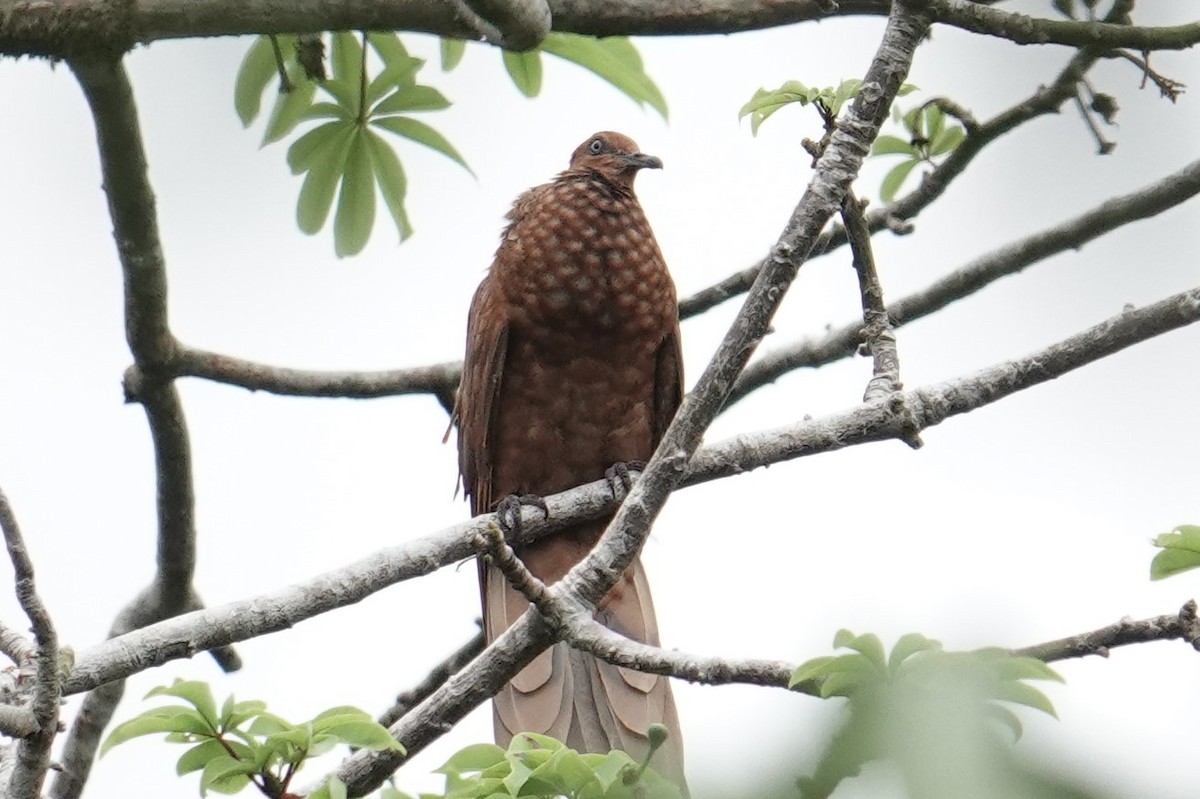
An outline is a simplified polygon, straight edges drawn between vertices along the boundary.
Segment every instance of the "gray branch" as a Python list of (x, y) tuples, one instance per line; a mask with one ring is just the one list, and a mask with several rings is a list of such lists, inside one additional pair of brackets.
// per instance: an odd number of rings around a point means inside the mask
[[(771, 318), (825, 224), (840, 206), (907, 73), (915, 49), (930, 25), (924, 11), (925, 3), (894, 2), (881, 42), (848, 115), (839, 122), (807, 188), (775, 248), (770, 263), (751, 290), (745, 304), (692, 392), (688, 394), (641, 476), (617, 510), (596, 548), (548, 591), (558, 599), (593, 607), (620, 577), (641, 548), (653, 522), (672, 491), (680, 483), (708, 425), (716, 417), (737, 376), (769, 327)], [(481, 700), (479, 687), (486, 684), (492, 692), (550, 642), (546, 624), (532, 607), (520, 619), (460, 673), (399, 723), (402, 727), (409, 718), (419, 719), (428, 708), (439, 712), (416, 732), (422, 737), (467, 713), (467, 701)], [(359, 752), (337, 771), (355, 796), (373, 790), (402, 760), (394, 754)], [(412, 754), (419, 744), (394, 727), (393, 732)], [(486, 672), (508, 646), (503, 672)], [(472, 694), (453, 695), (463, 682), (477, 690)]]
[[(888, 310), (892, 324), (898, 327), (931, 314), (982, 289), (1000, 278), (1015, 274), (1058, 253), (1074, 250), (1129, 223), (1149, 218), (1183, 203), (1200, 193), (1200, 159), (1137, 192), (1113, 198), (1070, 220), (1018, 240), (973, 260), (922, 290), (892, 303)], [(730, 397), (730, 405), (793, 370), (820, 367), (854, 354), (861, 340), (862, 322), (856, 321), (834, 329), (818, 338), (805, 340), (773, 350), (748, 366), (741, 376)]]
[[(687, 469), (684, 484), (689, 486), (742, 473), (771, 464), (854, 445), (902, 437), (916, 424), (920, 430), (1097, 361), (1133, 344), (1200, 320), (1200, 287), (1139, 310), (1131, 310), (1025, 358), (999, 364), (966, 377), (902, 393), (901, 415), (890, 398), (774, 430), (743, 434), (699, 449)], [(475, 552), (474, 539), (496, 522), (490, 513), (406, 544), (386, 549), (308, 581), (253, 598), (176, 617), (115, 637), (79, 654), (76, 664), (64, 686), (64, 693), (77, 693), (204, 650), (286, 629), (315, 615), (354, 603), (390, 585), (460, 562)], [(550, 628), (525, 616), (508, 637), (497, 641), (486, 657), (477, 658), (392, 729), (411, 751), (429, 742), (506, 681), (552, 639)], [(536, 510), (523, 508), (520, 544), (611, 511), (615, 503), (608, 480), (601, 480), (546, 498), (549, 520)], [(344, 776), (365, 774), (362, 753), (345, 766)], [(433, 719), (436, 732), (420, 726)]]
[[(191, 450), (184, 412), (173, 380), (172, 365), (178, 346), (168, 326), (166, 270), (158, 232), (155, 199), (149, 182), (137, 111), (128, 77), (118, 57), (92, 57), (75, 58), (70, 64), (82, 88), (95, 121), (104, 187), (123, 276), (126, 336), (140, 379), (136, 392), (130, 392), (129, 399), (141, 403), (146, 414), (154, 450), (157, 484), (157, 568), (153, 581), (118, 618), (113, 627), (114, 635), (199, 607), (192, 584), (196, 544)], [(90, 770), (100, 732), (77, 719), (66, 743), (63, 770), (54, 781), (52, 792), (57, 799), (77, 798)], [(111, 688), (89, 700), (86, 717), (94, 721), (111, 717), (122, 690)], [(214, 653), (219, 664), (228, 670), (240, 666), (235, 653), (223, 651)]]
[(5, 796), (11, 799), (37, 799), (41, 794), (41, 787), (50, 765), (50, 750), (58, 731), (59, 706), (62, 694), (62, 677), (59, 666), (58, 638), (51, 617), (37, 592), (33, 566), (15, 516), (6, 496), (0, 489), (0, 523), (9, 557), (13, 565), (17, 600), (30, 621), (36, 646), (36, 654), (29, 706), (36, 728), (27, 733), (17, 745), (16, 760), (5, 790)]
[[(272, 33), (308, 33), (332, 30), (412, 30), (457, 38), (484, 39), (518, 50), (537, 45), (552, 19), (554, 30), (600, 36), (725, 34), (823, 19), (830, 16), (887, 15), (888, 0), (843, 0), (835, 5), (825, 0), (552, 0), (544, 5), (537, 0), (457, 0), (438, 4), (419, 0), (298, 0), (283, 7), (265, 0), (109, 0), (90, 2), (0, 0), (0, 54), (75, 57), (86, 55), (118, 56), (138, 44), (165, 39)], [(992, 1), (967, 3), (960, 0), (933, 0), (927, 7), (936, 22), (1025, 44), (1053, 44), (1141, 50), (1184, 49), (1200, 41), (1200, 23), (1163, 27), (1142, 27), (1085, 21), (1040, 19), (989, 8)]]

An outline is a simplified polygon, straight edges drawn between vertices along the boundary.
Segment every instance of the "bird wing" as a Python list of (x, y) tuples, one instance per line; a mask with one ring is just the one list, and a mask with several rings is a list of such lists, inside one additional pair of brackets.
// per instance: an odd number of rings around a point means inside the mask
[(491, 298), (490, 294), (498, 289), (490, 274), (478, 287), (472, 300), (467, 327), (467, 352), (459, 392), (459, 467), (465, 493), (470, 501), (473, 516), (492, 510), (495, 499), (492, 495), (493, 435), (499, 404), (497, 400), (502, 380), (509, 334), (508, 320), (503, 311), (504, 304)]

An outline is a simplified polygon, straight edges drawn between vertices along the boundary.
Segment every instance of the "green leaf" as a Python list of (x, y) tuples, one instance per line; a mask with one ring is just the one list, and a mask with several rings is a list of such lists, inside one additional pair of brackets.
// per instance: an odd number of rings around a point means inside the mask
[(1064, 678), (1046, 663), (1036, 658), (1010, 655), (1006, 650), (999, 649), (995, 650), (994, 661), (990, 664), (998, 678), (1008, 680), (1023, 680), (1028, 679), (1057, 681), (1065, 684)]
[(278, 72), (273, 48), (268, 37), (259, 35), (246, 53), (236, 76), (234, 95), (235, 109), (244, 127), (248, 127), (260, 112), (263, 92)]
[(357, 87), (361, 78), (363, 53), (358, 36), (352, 33), (343, 31), (332, 34), (331, 62), (333, 78), (353, 85)]
[(758, 89), (753, 96), (739, 111), (739, 119), (750, 114), (752, 134), (756, 135), (761, 124), (770, 116), (781, 108), (793, 103), (806, 105), (817, 99), (821, 94), (820, 90), (808, 87), (798, 81), (787, 81), (777, 90)]
[(844, 646), (862, 654), (873, 664), (881, 668), (885, 667), (886, 659), (884, 649), (880, 639), (873, 632), (856, 637)]
[(368, 720), (372, 718), (366, 711), (354, 706), (343, 705), (329, 708), (321, 712), (311, 720), (315, 730), (323, 729), (322, 724), (326, 725), (351, 720)]
[(316, 91), (316, 84), (304, 77), (298, 68), (289, 66), (289, 76), (293, 85), (292, 91), (278, 95), (265, 131), (262, 144), (264, 146), (279, 140), (291, 132), (311, 105)]
[(299, 174), (312, 168), (318, 160), (329, 156), (328, 149), (335, 147), (338, 134), (353, 129), (354, 125), (341, 121), (331, 121), (313, 128), (295, 140), (289, 147), (286, 160), (293, 174)]
[(401, 241), (412, 235), (413, 230), (404, 207), (407, 184), (406, 177), (399, 159), (389, 144), (373, 131), (367, 131), (369, 151), (375, 175), (386, 206), (397, 229)]
[(359, 112), (359, 85), (348, 80), (329, 79), (321, 83), (321, 88), (332, 97), (343, 110), (345, 115), (351, 118), (357, 119)]
[(960, 127), (956, 125), (944, 129), (934, 138), (929, 147), (930, 155), (935, 156), (951, 152), (959, 145), (965, 136), (965, 131)]
[(397, 63), (386, 68), (371, 79), (367, 90), (366, 99), (368, 106), (375, 103), (393, 89), (402, 89), (412, 86), (417, 72), (423, 63), (420, 59), (410, 59), (406, 62)]
[(1200, 566), (1200, 526), (1190, 525), (1179, 525), (1172, 532), (1157, 536), (1153, 543), (1164, 550), (1154, 557), (1151, 564), (1151, 580), (1159, 580)]
[(901, 637), (893, 647), (888, 660), (888, 669), (891, 673), (895, 674), (900, 665), (910, 657), (918, 653), (931, 650), (936, 651), (941, 651), (941, 643), (917, 633), (910, 633)]
[(851, 642), (858, 638), (852, 631), (842, 628), (837, 631), (833, 640), (833, 646), (835, 649), (840, 648), (848, 648)]
[(945, 116), (940, 107), (934, 104), (930, 104), (925, 107), (924, 115), (925, 125), (925, 133), (924, 138), (933, 141), (940, 135), (944, 128), (945, 122)]
[(836, 659), (831, 656), (821, 656), (807, 661), (799, 665), (793, 672), (789, 681), (789, 688), (793, 688), (800, 683), (821, 677), (829, 673), (826, 666)]
[(397, 33), (388, 31), (374, 31), (367, 34), (367, 39), (369, 44), (377, 53), (388, 69), (394, 66), (408, 67), (413, 61), (416, 65), (414, 71), (420, 67), (424, 62), (411, 56)]
[(922, 162), (918, 159), (914, 158), (901, 162), (891, 169), (883, 179), (880, 190), (881, 199), (886, 203), (892, 202), (911, 171)]
[(347, 787), (343, 781), (335, 774), (329, 777), (327, 784), (330, 799), (347, 799)]
[(312, 103), (300, 116), (300, 121), (304, 121), (316, 119), (331, 119), (349, 121), (355, 120), (355, 115), (339, 103), (323, 102)]
[(664, 119), (668, 118), (667, 103), (661, 91), (645, 71), (642, 60), (634, 44), (626, 37), (612, 37), (600, 38), (560, 32), (550, 32), (542, 42), (540, 50), (584, 67), (612, 85), (640, 105), (646, 104), (657, 110)]
[(994, 698), (1005, 701), (1027, 706), (1041, 711), (1057, 719), (1057, 715), (1049, 698), (1036, 688), (1021, 682), (1002, 682), (997, 685), (996, 694)]
[(877, 680), (878, 675), (868, 668), (840, 671), (832, 673), (823, 680), (820, 685), (820, 698), (841, 697), (850, 697), (856, 689), (865, 683)]
[(516, 52), (504, 50), (502, 54), (504, 66), (516, 87), (527, 97), (536, 97), (540, 92), (542, 81), (542, 65), (539, 51), (535, 50), (523, 52)]
[(117, 745), (137, 737), (151, 734), (176, 732), (189, 733), (199, 736), (208, 736), (212, 734), (212, 730), (199, 712), (189, 708), (177, 706), (170, 708), (159, 708), (155, 711), (170, 710), (179, 711), (168, 715), (160, 713), (154, 716), (151, 711), (116, 726), (105, 740), (100, 750), (101, 757)]
[(210, 687), (206, 683), (199, 681), (186, 681), (177, 679), (169, 686), (159, 686), (148, 692), (145, 698), (150, 698), (160, 696), (169, 696), (182, 699), (192, 704), (215, 731), (219, 722), (216, 706)]
[(440, 38), (440, 49), (441, 67), (443, 71), (451, 71), (460, 63), (465, 53), (466, 45), (465, 40), (449, 38)]
[(997, 721), (1009, 729), (1014, 738), (1014, 742), (1020, 740), (1023, 735), (1023, 726), (1016, 714), (1006, 707), (993, 703), (987, 703), (984, 708), (984, 713), (989, 717)]
[[(322, 730), (323, 733), (334, 737), (340, 742), (354, 747), (376, 751), (387, 749), (404, 753), (404, 748), (388, 731), (385, 727), (372, 720), (367, 720), (344, 721), (330, 726)], [(372, 196), (375, 189), (372, 185)]]
[(593, 770), (600, 783), (602, 789), (606, 794), (614, 783), (623, 783), (625, 774), (638, 769), (638, 765), (626, 752), (615, 750), (603, 756), (601, 762), (593, 766)]
[(409, 111), (440, 110), (449, 107), (451, 104), (440, 91), (432, 87), (423, 85), (402, 86), (384, 99), (369, 112), (374, 116)]
[(294, 725), (291, 724), (277, 715), (270, 713), (262, 712), (257, 714), (254, 721), (249, 728), (250, 733), (260, 737), (264, 737), (288, 730), (293, 729)]
[(383, 117), (371, 120), (371, 124), (431, 148), (453, 160), (474, 176), (473, 172), (459, 153), (443, 136), (430, 126), (413, 118), (405, 117)]
[(849, 79), (844, 81), (832, 91), (830, 100), (827, 104), (827, 108), (832, 115), (838, 115), (846, 102), (853, 98), (861, 85), (862, 81), (859, 79)]
[(219, 757), (229, 757), (229, 752), (226, 745), (233, 749), (238, 758), (248, 761), (253, 762), (253, 753), (248, 747), (235, 741), (228, 741), (224, 742), (214, 739), (209, 739), (194, 746), (185, 752), (178, 760), (176, 766), (177, 774), (181, 776), (204, 768), (213, 760)]
[(358, 130), (352, 138), (342, 179), (334, 225), (335, 254), (340, 258), (359, 253), (365, 246), (370, 237), (375, 215), (375, 179), (364, 131)]
[(334, 194), (345, 165), (351, 142), (357, 129), (352, 126), (345, 126), (326, 149), (322, 158), (315, 160), (302, 185), (297, 204), (297, 223), (302, 231), (312, 236), (323, 227), (332, 205)]
[(889, 135), (881, 135), (875, 141), (870, 154), (874, 156), (892, 154), (902, 154), (912, 156), (917, 152), (910, 142), (895, 136)]
[(433, 771), (440, 773), (447, 774), (451, 773), (460, 774), (464, 772), (480, 772), (505, 760), (505, 750), (498, 745), (482, 743), (467, 746), (454, 754), (440, 767)]
[(200, 788), (202, 796), (209, 790), (227, 794), (235, 793), (245, 786), (250, 781), (250, 775), (256, 773), (254, 764), (241, 761), (229, 756), (215, 758), (209, 761), (201, 772)]

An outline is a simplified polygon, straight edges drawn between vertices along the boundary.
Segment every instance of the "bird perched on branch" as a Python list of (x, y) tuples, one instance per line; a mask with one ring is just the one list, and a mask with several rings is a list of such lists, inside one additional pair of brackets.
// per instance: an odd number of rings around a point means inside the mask
[[(682, 364), (675, 288), (632, 185), (639, 170), (663, 166), (658, 158), (641, 153), (631, 138), (603, 131), (590, 137), (573, 152), (568, 169), (548, 183), (529, 190), (516, 199), (491, 268), (474, 295), (469, 317), (464, 368), (458, 402), (460, 474), (474, 514), (493, 511), (505, 498), (555, 493), (603, 477), (614, 465), (648, 460), (682, 400)], [(670, 734), (650, 763), (655, 770), (683, 785), (682, 750), (674, 701), (667, 678), (614, 666), (560, 643), (543, 652), (494, 697), (496, 741), (505, 746), (516, 732), (531, 731), (551, 735), (581, 751), (602, 752), (620, 748), (639, 760), (648, 752), (646, 733), (650, 723), (664, 723)], [(639, 557), (599, 605), (597, 620), (634, 640), (658, 646), (659, 636), (646, 576)], [(546, 585), (557, 581), (592, 549), (608, 522), (603, 519), (581, 524), (515, 550), (527, 568)], [(527, 610), (528, 604), (496, 567), (479, 562), (485, 632), (489, 643)]]

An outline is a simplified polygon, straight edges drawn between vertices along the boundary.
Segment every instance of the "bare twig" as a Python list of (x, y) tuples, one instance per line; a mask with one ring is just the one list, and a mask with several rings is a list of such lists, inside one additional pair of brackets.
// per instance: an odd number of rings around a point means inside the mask
[[(922, 290), (892, 303), (888, 310), (893, 325), (898, 327), (928, 315), (980, 290), (1000, 278), (1014, 274), (1055, 254), (1079, 247), (1128, 223), (1151, 217), (1180, 204), (1200, 193), (1200, 163), (1200, 159), (1178, 171), (1136, 192), (1110, 199), (1077, 217), (1004, 246), (959, 268)], [(853, 354), (859, 344), (861, 323), (853, 322), (836, 328), (817, 339), (806, 340), (771, 351), (747, 367), (734, 389), (726, 407), (794, 369), (819, 367)]]
[[(180, 346), (173, 363), (175, 374), (199, 377), (256, 391), (261, 390), (277, 394), (315, 397), (364, 398), (431, 392), (448, 410), (452, 407), (461, 369), (461, 362), (450, 362), (409, 369), (372, 372), (338, 371), (315, 371), (275, 367), (215, 353)], [(126, 385), (140, 385), (140, 376), (127, 371)]]
[(393, 705), (378, 718), (379, 723), (385, 726), (390, 726), (423, 701), (484, 649), (484, 637), (481, 620), (477, 620), (481, 629), (466, 643), (436, 666), (417, 686), (398, 695)]
[(1092, 631), (1044, 643), (1011, 650), (1013, 654), (1031, 657), (1048, 662), (1091, 655), (1108, 656), (1110, 648), (1159, 640), (1183, 640), (1200, 652), (1200, 624), (1197, 619), (1197, 606), (1195, 600), (1188, 600), (1176, 614), (1169, 614), (1136, 621), (1127, 617), (1114, 624)]
[(58, 730), (59, 705), (62, 694), (62, 677), (59, 666), (58, 638), (52, 620), (36, 589), (33, 565), (14, 514), (5, 494), (0, 489), (0, 525), (14, 570), (17, 599), (30, 621), (36, 645), (36, 667), (30, 707), (37, 728), (23, 737), (18, 746), (15, 766), (4, 792), (5, 796), (14, 799), (38, 799), (50, 762), (50, 749)]
[[(863, 345), (873, 360), (873, 375), (865, 390), (863, 400), (868, 402), (885, 397), (902, 388), (899, 370), (899, 359), (896, 339), (883, 298), (883, 292), (876, 269), (869, 234), (863, 216), (863, 204), (851, 192), (844, 200), (841, 213), (853, 255), (853, 265), (857, 274), (863, 311)], [(909, 443), (919, 447), (919, 438)]]

